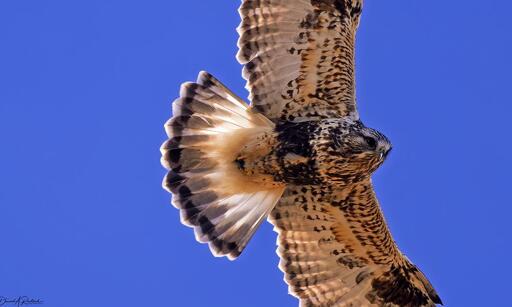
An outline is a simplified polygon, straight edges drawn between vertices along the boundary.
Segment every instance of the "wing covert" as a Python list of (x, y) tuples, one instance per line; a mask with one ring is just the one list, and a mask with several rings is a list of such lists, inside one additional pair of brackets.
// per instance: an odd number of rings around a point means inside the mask
[(238, 44), (239, 50), (237, 57), (240, 63), (244, 64), (243, 75), (247, 81), (252, 107), (274, 121), (348, 116), (358, 118), (355, 102), (354, 49), (355, 36), (362, 8), (363, 0), (244, 0), (239, 10), (242, 20), (238, 29), (240, 36)]
[(441, 305), (441, 300), (428, 280), (398, 249), (388, 229), (373, 190), (370, 180), (369, 181), (339, 190), (323, 186), (290, 186), (271, 214), (270, 220), (278, 234), (278, 253), (281, 258), (280, 267), (283, 271), (291, 293), (299, 298), (302, 306), (403, 306), (416, 307)]

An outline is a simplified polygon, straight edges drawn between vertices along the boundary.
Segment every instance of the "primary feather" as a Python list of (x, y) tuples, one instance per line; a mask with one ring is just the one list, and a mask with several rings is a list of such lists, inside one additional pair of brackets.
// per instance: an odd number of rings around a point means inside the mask
[(246, 80), (253, 108), (273, 120), (294, 120), (304, 118), (323, 118), (349, 116), (358, 118), (355, 103), (354, 53), (355, 36), (363, 0), (244, 0), (239, 10), (242, 20), (238, 30), (240, 34), (238, 59), (244, 66), (243, 75)]
[(270, 220), (278, 234), (278, 253), (281, 258), (280, 267), (283, 271), (291, 293), (299, 298), (303, 306), (433, 306), (441, 301), (432, 286), (424, 276), (398, 249), (390, 234), (369, 180), (340, 189), (328, 186), (302, 186), (290, 185), (271, 215)]

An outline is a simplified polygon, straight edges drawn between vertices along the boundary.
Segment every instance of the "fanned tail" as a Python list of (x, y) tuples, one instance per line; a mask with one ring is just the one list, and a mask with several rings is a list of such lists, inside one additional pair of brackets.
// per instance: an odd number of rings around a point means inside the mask
[(271, 131), (275, 125), (262, 115), (251, 112), (246, 104), (211, 75), (205, 72), (201, 72), (196, 83), (186, 83), (182, 85), (180, 96), (173, 104), (173, 117), (164, 125), (169, 138), (161, 147), (162, 165), (169, 170), (163, 182), (163, 187), (174, 194), (172, 204), (181, 211), (181, 223), (194, 228), (196, 237), (199, 242), (208, 243), (214, 256), (227, 256), (230, 260), (238, 257), (260, 224), (268, 215), (283, 192), (283, 188), (278, 186), (264, 186), (254, 183), (251, 177), (243, 175), (235, 161), (242, 147), (264, 131)]

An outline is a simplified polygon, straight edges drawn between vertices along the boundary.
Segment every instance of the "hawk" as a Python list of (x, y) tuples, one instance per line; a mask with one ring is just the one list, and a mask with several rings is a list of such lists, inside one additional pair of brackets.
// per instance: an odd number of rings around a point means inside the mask
[(381, 133), (364, 125), (359, 117), (356, 106), (354, 66), (354, 43), (364, 0), (243, 0), (239, 12), (241, 17), (238, 59), (244, 66), (243, 73), (250, 95), (250, 106), (208, 73), (201, 72), (196, 82), (182, 84), (179, 98), (173, 104), (173, 115), (164, 126), (169, 138), (161, 147), (163, 165), (169, 170), (163, 182), (163, 187), (173, 194), (172, 204), (180, 210), (182, 224), (193, 227), (198, 242), (208, 243), (213, 254), (234, 259), (239, 256), (263, 220), (268, 219), (278, 233), (279, 268), (283, 271), (291, 293), (299, 299), (301, 306), (432, 306), (443, 303), (428, 279), (397, 247), (386, 224), (371, 182), (371, 174), (384, 162), (392, 147), (390, 141)]

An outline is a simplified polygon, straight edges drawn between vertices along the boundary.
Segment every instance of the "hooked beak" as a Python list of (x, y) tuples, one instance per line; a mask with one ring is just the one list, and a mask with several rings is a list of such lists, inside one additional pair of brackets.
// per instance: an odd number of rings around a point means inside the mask
[(387, 158), (387, 157), (391, 151), (393, 149), (391, 148), (388, 149), (383, 151), (381, 151), (380, 155), (380, 159), (384, 159)]

